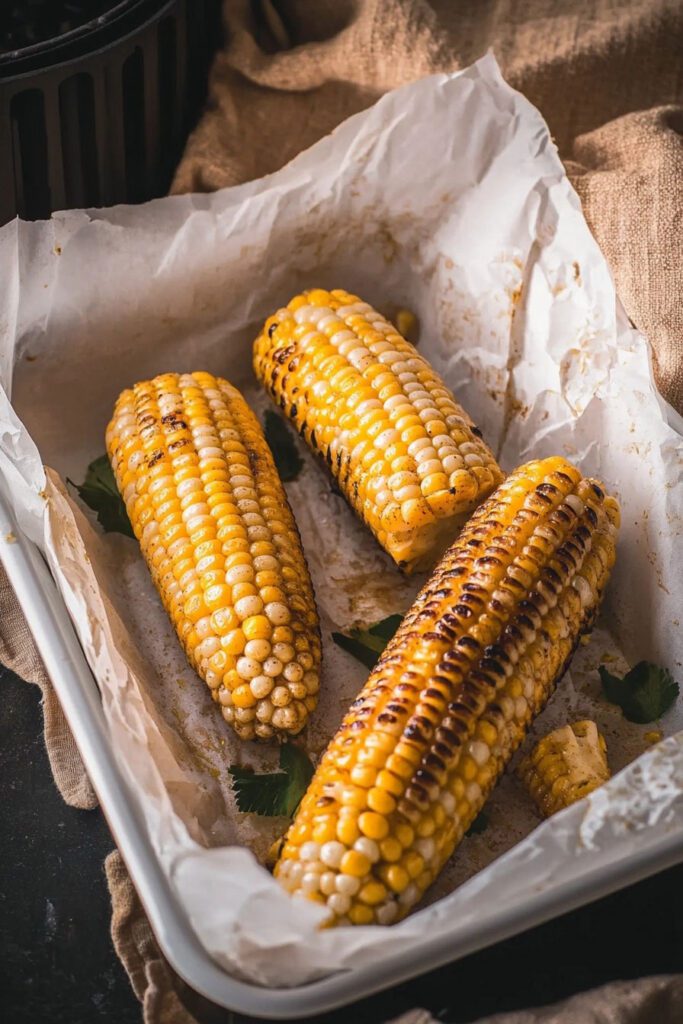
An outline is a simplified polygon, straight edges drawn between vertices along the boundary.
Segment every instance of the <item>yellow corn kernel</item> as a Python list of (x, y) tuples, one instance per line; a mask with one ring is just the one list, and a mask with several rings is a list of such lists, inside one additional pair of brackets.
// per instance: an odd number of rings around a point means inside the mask
[[(296, 428), (329, 465), (342, 492), (393, 559), (408, 571), (431, 564), (461, 523), (503, 478), (494, 456), (442, 380), (403, 334), (371, 307), (344, 291), (315, 289), (297, 297), (268, 320), (254, 344), (253, 359), (256, 375), (294, 422)], [(400, 322), (411, 334), (417, 325), (414, 315), (405, 310), (400, 313)], [(342, 436), (351, 458), (341, 463), (333, 457)], [(330, 415), (331, 409), (341, 409), (337, 416)]]
[(357, 897), (361, 902), (371, 906), (381, 903), (386, 897), (387, 891), (384, 885), (379, 882), (372, 881), (365, 884), (360, 890)]
[(381, 815), (374, 812), (366, 812), (361, 814), (358, 820), (358, 824), (362, 833), (369, 838), (375, 840), (380, 840), (386, 837), (389, 831), (389, 827), (387, 819)]
[[(190, 662), (209, 687), (225, 718), (243, 740), (264, 739), (300, 731), (317, 700), (320, 654), (319, 631), (311, 584), (293, 517), (260, 426), (239, 392), (226, 381), (203, 372), (188, 374), (168, 373), (140, 383), (120, 394), (106, 433), (107, 450), (120, 492), (129, 499), (126, 509), (157, 588)], [(307, 646), (306, 685), (302, 691), (296, 668), (271, 674), (262, 670), (271, 653), (271, 633), (287, 623), (288, 633), (279, 639), (291, 640), (295, 632)], [(250, 679), (272, 677), (280, 699), (274, 712), (266, 684), (247, 685)], [(266, 610), (255, 583), (258, 575), (265, 595), (273, 599)]]
[(353, 904), (348, 913), (348, 916), (353, 925), (368, 925), (374, 922), (374, 914), (370, 907), (362, 904)]
[(355, 850), (348, 850), (344, 855), (340, 864), (340, 869), (343, 873), (362, 878), (370, 871), (371, 862), (367, 856)]
[[(559, 456), (526, 464), (510, 476), (471, 519), (422, 590), (320, 762), (295, 820), (307, 821), (310, 835), (321, 821), (337, 821), (330, 873), (353, 902), (347, 916), (341, 899), (331, 921), (388, 923), (401, 918), (415, 905), (443, 867), (559, 679), (583, 629), (593, 621), (614, 560), (619, 511), (616, 502)], [(590, 778), (587, 746), (598, 759), (604, 757), (604, 744), (592, 734), (593, 723), (576, 723), (570, 730), (583, 770), (572, 775), (564, 747), (560, 758), (545, 745), (549, 765), (533, 762), (535, 785), (555, 802), (584, 791)], [(431, 443), (440, 444), (438, 433), (416, 441), (430, 473)], [(367, 394), (353, 392), (354, 409), (362, 410)], [(363, 899), (378, 900), (375, 913)], [(433, 415), (424, 402), (428, 429)], [(389, 433), (382, 440), (389, 446), (395, 442)]]

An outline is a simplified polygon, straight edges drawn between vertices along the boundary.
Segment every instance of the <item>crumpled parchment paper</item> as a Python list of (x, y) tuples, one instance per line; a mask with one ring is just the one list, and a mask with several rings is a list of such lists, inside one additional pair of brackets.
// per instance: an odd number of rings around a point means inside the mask
[[(12, 223), (0, 231), (0, 375), (0, 478), (21, 529), (39, 544), (55, 576), (102, 694), (113, 745), (170, 882), (206, 949), (231, 972), (266, 985), (297, 985), (334, 970), (363, 966), (447, 932), (456, 941), (475, 921), (483, 929), (537, 892), (581, 878), (683, 826), (683, 732), (649, 749), (644, 727), (633, 726), (601, 698), (596, 668), (603, 659), (618, 669), (645, 657), (668, 666), (680, 678), (683, 659), (683, 484), (680, 421), (655, 393), (646, 340), (629, 325), (539, 112), (503, 81), (492, 55), (459, 74), (432, 76), (389, 94), (271, 177), (213, 194), (162, 199), (139, 207), (65, 212), (44, 223)], [(564, 453), (618, 496), (624, 509), (619, 556), (601, 622), (533, 728), (535, 736), (562, 722), (593, 714), (607, 735), (612, 768), (625, 770), (592, 797), (541, 825), (512, 774), (505, 775), (489, 804), (487, 830), (464, 841), (418, 913), (393, 928), (316, 930), (324, 911), (312, 903), (291, 899), (257, 862), (286, 823), (237, 814), (230, 786), (230, 763), (273, 767), (277, 751), (238, 744), (184, 658), (133, 540), (101, 532), (62, 481), (83, 479), (86, 465), (103, 451), (105, 426), (119, 390), (160, 371), (205, 369), (231, 378), (260, 412), (266, 405), (251, 376), (250, 347), (260, 322), (302, 287), (346, 287), (383, 309), (406, 305), (421, 318), (420, 349), (444, 375), (508, 469), (533, 456)], [(319, 754), (364, 680), (365, 670), (330, 641), (330, 631), (407, 609), (421, 580), (400, 577), (307, 454), (301, 477), (287, 486), (315, 583), (324, 637), (323, 696), (306, 738), (310, 751)], [(683, 727), (679, 707), (666, 717), (667, 734)]]

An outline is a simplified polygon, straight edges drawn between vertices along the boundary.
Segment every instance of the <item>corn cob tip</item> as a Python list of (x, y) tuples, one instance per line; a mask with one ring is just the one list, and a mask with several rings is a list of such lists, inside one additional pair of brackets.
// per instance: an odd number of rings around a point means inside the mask
[(617, 502), (560, 457), (531, 462), (512, 473), (478, 509), (438, 565), (383, 654), (323, 756), (284, 841), (275, 872), (285, 889), (327, 905), (331, 924), (389, 924), (405, 916), (421, 898), (479, 812), (490, 791), (564, 671), (583, 627), (593, 618), (614, 561), (619, 514)]
[(521, 761), (517, 769), (518, 775), (543, 817), (549, 817), (588, 795), (610, 778), (606, 743), (595, 722), (584, 720), (558, 728), (541, 739), (534, 747), (529, 755)]
[(208, 373), (166, 373), (121, 393), (106, 432), (107, 450), (127, 512), (156, 586), (191, 664), (206, 682), (225, 719), (241, 738), (266, 740), (299, 733), (317, 703), (321, 652), (319, 627), (312, 586), (294, 519), (259, 424), (236, 387)]
[(480, 433), (438, 374), (385, 317), (357, 297), (342, 290), (312, 289), (297, 296), (268, 319), (254, 343), (253, 359), (256, 376), (333, 474), (344, 496), (394, 561), (407, 571), (430, 567), (472, 511), (502, 479), (502, 473)]

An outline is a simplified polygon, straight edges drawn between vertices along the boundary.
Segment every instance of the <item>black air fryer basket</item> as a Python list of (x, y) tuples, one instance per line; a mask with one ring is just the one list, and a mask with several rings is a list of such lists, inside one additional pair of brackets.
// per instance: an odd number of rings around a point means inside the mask
[(53, 210), (141, 201), (166, 192), (188, 131), (204, 99), (210, 59), (220, 37), (220, 0), (0, 0), (0, 225), (17, 215), (27, 219), (47, 218)]

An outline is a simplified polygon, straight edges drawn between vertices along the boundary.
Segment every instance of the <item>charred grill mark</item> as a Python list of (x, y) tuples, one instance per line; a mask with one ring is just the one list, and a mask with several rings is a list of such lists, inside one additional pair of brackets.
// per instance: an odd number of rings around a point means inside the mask
[(187, 430), (187, 424), (179, 415), (178, 413), (170, 413), (161, 417), (161, 423), (164, 427), (169, 428), (169, 432), (172, 430)]
[(281, 365), (291, 357), (295, 353), (296, 349), (295, 345), (291, 344), (281, 349), (276, 349), (272, 356), (274, 360)]

